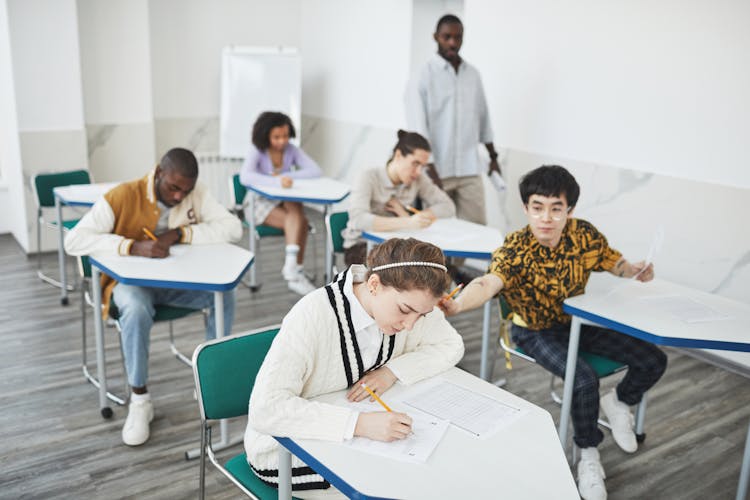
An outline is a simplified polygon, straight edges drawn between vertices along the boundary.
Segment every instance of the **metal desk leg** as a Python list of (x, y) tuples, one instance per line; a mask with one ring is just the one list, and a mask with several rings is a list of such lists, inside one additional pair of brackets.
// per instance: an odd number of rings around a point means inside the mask
[[(244, 436), (240, 435), (234, 438), (230, 438), (228, 430), (228, 422), (225, 418), (219, 421), (220, 434), (221, 438), (220, 441), (212, 445), (213, 451), (219, 451), (233, 446), (243, 441)], [(215, 317), (216, 339), (224, 337), (224, 296), (222, 291), (214, 291), (215, 311)], [(190, 450), (185, 453), (186, 460), (197, 458), (202, 454), (200, 448)]]
[(94, 315), (95, 341), (97, 364), (97, 374), (99, 381), (99, 404), (101, 415), (105, 418), (111, 418), (113, 413), (111, 408), (107, 405), (107, 392), (106, 371), (104, 341), (101, 300), (101, 286), (100, 281), (101, 275), (100, 271), (97, 267), (92, 265), (92, 284), (94, 303)]
[[(325, 251), (325, 269), (324, 273), (325, 277), (325, 284), (329, 283), (332, 279), (333, 275), (333, 255), (332, 236), (328, 234), (328, 228), (324, 223)], [(325, 222), (330, 210), (330, 205), (324, 205), (323, 216)]]
[(281, 445), (279, 447), (279, 472), (278, 495), (279, 500), (291, 500), (292, 496), (292, 467), (291, 452)]
[(747, 500), (748, 485), (750, 482), (750, 423), (748, 426), (748, 431), (746, 439), (745, 449), (742, 462), (736, 500)]
[(563, 396), (559, 428), (559, 435), (563, 448), (566, 448), (567, 435), (570, 419), (570, 413), (576, 366), (581, 324), (581, 319), (573, 315), (571, 323), (568, 351), (565, 374)]
[[(69, 302), (68, 295), (67, 278), (64, 257), (64, 230), (62, 216), (62, 208), (60, 199), (55, 195), (55, 205), (58, 230), (58, 262), (61, 287), (61, 303), (63, 306), (67, 306)], [(41, 251), (41, 249), (37, 249), (37, 251)]]
[(256, 291), (260, 288), (257, 282), (258, 265), (259, 261), (256, 245), (256, 226), (254, 218), (255, 217), (254, 208), (255, 194), (252, 190), (248, 190), (250, 214), (247, 221), (249, 228), (249, 249), (255, 257), (255, 261), (249, 270), (250, 276), (250, 287), (251, 291)]

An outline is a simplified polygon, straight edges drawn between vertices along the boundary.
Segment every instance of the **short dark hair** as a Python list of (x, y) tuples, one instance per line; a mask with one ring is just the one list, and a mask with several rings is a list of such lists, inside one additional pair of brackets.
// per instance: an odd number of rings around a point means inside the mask
[(574, 207), (578, 200), (580, 192), (580, 188), (573, 175), (568, 172), (564, 167), (556, 165), (543, 165), (529, 172), (522, 177), (519, 183), (519, 189), (524, 206), (528, 203), (530, 196), (535, 194), (548, 197), (558, 197), (564, 194), (569, 207)]
[(252, 142), (258, 150), (263, 151), (267, 150), (270, 145), (269, 136), (272, 129), (286, 125), (288, 126), (290, 139), (296, 137), (296, 132), (293, 124), (290, 118), (285, 113), (268, 111), (260, 114), (256, 120), (253, 126), (251, 137)]
[(183, 148), (172, 148), (162, 157), (159, 163), (161, 170), (166, 171), (174, 171), (180, 175), (187, 178), (194, 179), (198, 178), (198, 163), (196, 157), (190, 150)]
[(416, 149), (421, 149), (431, 153), (431, 148), (429, 142), (423, 136), (416, 132), (406, 131), (399, 129), (397, 133), (398, 141), (394, 147), (391, 157), (392, 159), (396, 151), (400, 151), (402, 155), (406, 156), (414, 152)]
[(439, 19), (437, 23), (435, 33), (439, 32), (440, 29), (443, 24), (455, 24), (453, 23), (459, 24), (463, 26), (461, 20), (456, 16), (452, 14), (446, 14)]
[[(392, 263), (405, 262), (432, 262), (445, 266), (445, 257), (442, 251), (435, 245), (411, 238), (391, 238), (374, 247), (367, 256), (368, 278), (372, 273), (371, 269), (378, 266)], [(446, 271), (435, 267), (414, 265), (394, 267), (374, 272), (379, 276), (381, 284), (402, 291), (406, 291), (415, 289), (428, 291), (436, 298), (441, 297), (450, 283), (450, 277)]]

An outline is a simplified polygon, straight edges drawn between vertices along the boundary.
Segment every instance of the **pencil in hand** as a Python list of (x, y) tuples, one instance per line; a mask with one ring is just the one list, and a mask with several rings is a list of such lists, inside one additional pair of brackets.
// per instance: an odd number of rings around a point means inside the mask
[(363, 382), (359, 383), (363, 389), (364, 388), (370, 395), (374, 399), (388, 412), (392, 412), (391, 408), (372, 390)]
[(464, 284), (462, 283), (461, 283), (452, 290), (444, 299), (445, 300), (449, 300), (451, 299), (463, 288)]
[(406, 209), (414, 214), (418, 214), (422, 212), (410, 205), (406, 205), (405, 207)]
[(152, 241), (156, 241), (159, 239), (148, 229), (149, 228), (143, 227), (143, 231), (149, 239), (154, 240)]

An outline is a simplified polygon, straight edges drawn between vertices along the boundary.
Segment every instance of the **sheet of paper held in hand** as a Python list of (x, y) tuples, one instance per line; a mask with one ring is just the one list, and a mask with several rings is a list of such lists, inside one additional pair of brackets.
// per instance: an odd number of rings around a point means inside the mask
[[(442, 439), (449, 426), (449, 422), (410, 408), (405, 408), (393, 401), (388, 401), (389, 406), (395, 411), (406, 413), (412, 418), (412, 433), (405, 439), (389, 442), (378, 441), (362, 437), (355, 437), (344, 444), (364, 452), (399, 460), (424, 464)], [(364, 401), (355, 403), (336, 401), (336, 403), (361, 412), (382, 412), (383, 408), (376, 402)]]
[(439, 418), (447, 420), (452, 424), (476, 436), (485, 438), (490, 436), (503, 427), (515, 421), (528, 411), (501, 402), (444, 380), (438, 379), (434, 384), (415, 394), (405, 395), (402, 399), (404, 404)]

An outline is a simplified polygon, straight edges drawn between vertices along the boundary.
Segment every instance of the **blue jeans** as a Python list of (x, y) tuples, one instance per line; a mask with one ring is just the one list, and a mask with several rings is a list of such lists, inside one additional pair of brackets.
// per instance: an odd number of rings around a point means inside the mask
[[(206, 327), (206, 339), (215, 338), (215, 320), (214, 293), (207, 291), (185, 290), (140, 287), (118, 283), (113, 290), (113, 299), (120, 313), (118, 321), (120, 325), (123, 353), (129, 384), (133, 387), (142, 387), (146, 385), (148, 374), (148, 361), (151, 329), (155, 312), (155, 305), (165, 305), (197, 309), (211, 309)], [(235, 305), (234, 290), (224, 292), (224, 335), (230, 335), (234, 319)]]

